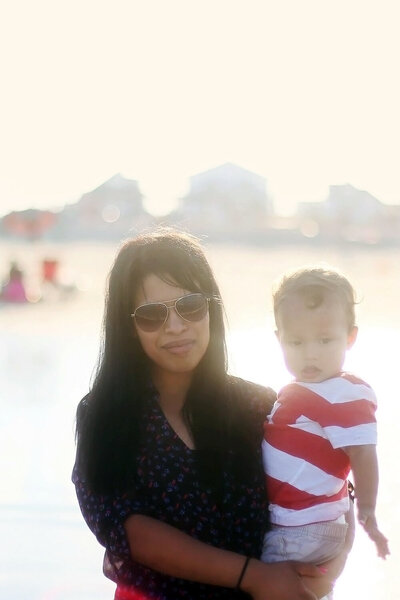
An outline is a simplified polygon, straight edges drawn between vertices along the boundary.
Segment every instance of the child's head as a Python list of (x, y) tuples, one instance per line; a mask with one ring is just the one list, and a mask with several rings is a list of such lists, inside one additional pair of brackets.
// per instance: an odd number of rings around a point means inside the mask
[(274, 289), (273, 296), (275, 321), (277, 329), (276, 334), (281, 345), (287, 367), (297, 380), (308, 382), (318, 382), (328, 379), (341, 371), (345, 357), (346, 350), (352, 346), (357, 336), (354, 307), (355, 303), (355, 292), (348, 280), (339, 272), (331, 268), (319, 267), (305, 267), (284, 275)]

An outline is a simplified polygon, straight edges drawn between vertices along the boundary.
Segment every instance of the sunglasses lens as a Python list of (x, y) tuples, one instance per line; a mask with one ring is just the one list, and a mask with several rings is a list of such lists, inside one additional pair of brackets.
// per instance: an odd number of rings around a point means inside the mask
[(184, 319), (191, 322), (195, 322), (201, 320), (206, 316), (208, 308), (208, 302), (206, 297), (199, 293), (193, 293), (195, 294), (190, 294), (178, 300), (176, 304), (176, 309), (179, 315)]
[(138, 327), (144, 331), (149, 332), (153, 332), (160, 328), (166, 320), (167, 316), (167, 307), (163, 304), (153, 303), (155, 304), (148, 304), (137, 308), (135, 314), (135, 320)]
[[(169, 308), (163, 303), (150, 303), (138, 307), (134, 313), (136, 325), (142, 330), (146, 332), (154, 332), (161, 328), (168, 318), (168, 312)], [(208, 299), (202, 293), (193, 293), (185, 296), (177, 300), (175, 304), (176, 311), (182, 319), (191, 322), (201, 321), (206, 315), (208, 310)]]

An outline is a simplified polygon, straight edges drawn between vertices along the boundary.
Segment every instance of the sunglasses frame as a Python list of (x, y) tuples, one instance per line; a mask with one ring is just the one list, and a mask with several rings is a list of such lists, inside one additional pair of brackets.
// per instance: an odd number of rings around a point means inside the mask
[[(170, 309), (173, 307), (178, 316), (186, 322), (192, 322), (192, 323), (201, 321), (206, 315), (209, 309), (209, 305), (211, 298), (200, 292), (194, 292), (180, 297), (174, 300), (163, 302), (153, 302), (145, 303), (137, 307), (134, 312), (129, 315), (135, 319), (136, 326), (143, 331), (150, 332), (154, 332), (161, 328), (165, 324), (168, 319)], [(167, 310), (166, 315), (164, 321), (157, 326), (154, 330), (146, 330), (141, 328), (136, 319), (136, 312), (141, 308), (145, 306), (150, 306), (153, 305), (160, 305), (164, 306)], [(204, 316), (197, 320), (197, 319), (194, 320), (188, 319), (181, 315), (176, 305), (179, 301), (192, 296), (201, 296), (206, 302), (207, 310)]]

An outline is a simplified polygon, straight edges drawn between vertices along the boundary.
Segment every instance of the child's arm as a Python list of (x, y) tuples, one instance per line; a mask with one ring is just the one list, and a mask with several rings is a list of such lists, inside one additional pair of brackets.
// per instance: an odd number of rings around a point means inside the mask
[(378, 465), (375, 445), (367, 445), (349, 446), (343, 449), (348, 454), (354, 478), (355, 492), (357, 503), (357, 512), (358, 520), (368, 534), (371, 539), (375, 542), (379, 556), (385, 558), (389, 553), (387, 540), (379, 530), (376, 522), (375, 511), (379, 477), (378, 472)]

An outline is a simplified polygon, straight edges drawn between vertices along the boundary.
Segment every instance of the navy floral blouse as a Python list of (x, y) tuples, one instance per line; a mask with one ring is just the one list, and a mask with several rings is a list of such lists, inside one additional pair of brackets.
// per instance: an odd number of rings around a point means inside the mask
[[(157, 401), (157, 393), (153, 392), (146, 406), (144, 417), (146, 436), (137, 463), (137, 484), (133, 494), (96, 495), (90, 490), (75, 465), (72, 476), (82, 513), (89, 527), (106, 550), (104, 562), (104, 574), (118, 584), (116, 598), (123, 600), (176, 600), (180, 599), (195, 600), (245, 598), (245, 594), (230, 589), (201, 584), (167, 576), (132, 561), (123, 522), (133, 513), (146, 515), (165, 522), (204, 542), (245, 555), (260, 557), (263, 534), (267, 526), (267, 505), (262, 468), (251, 483), (239, 485), (231, 473), (228, 465), (221, 475), (224, 480), (224, 496), (222, 502), (216, 502), (211, 489), (204, 488), (200, 483), (196, 461), (196, 451), (188, 448), (169, 425)], [(248, 408), (254, 415), (257, 431), (259, 430), (261, 448), (262, 426), (273, 399), (267, 389), (246, 382), (242, 382)], [(259, 453), (253, 460), (262, 461)]]

